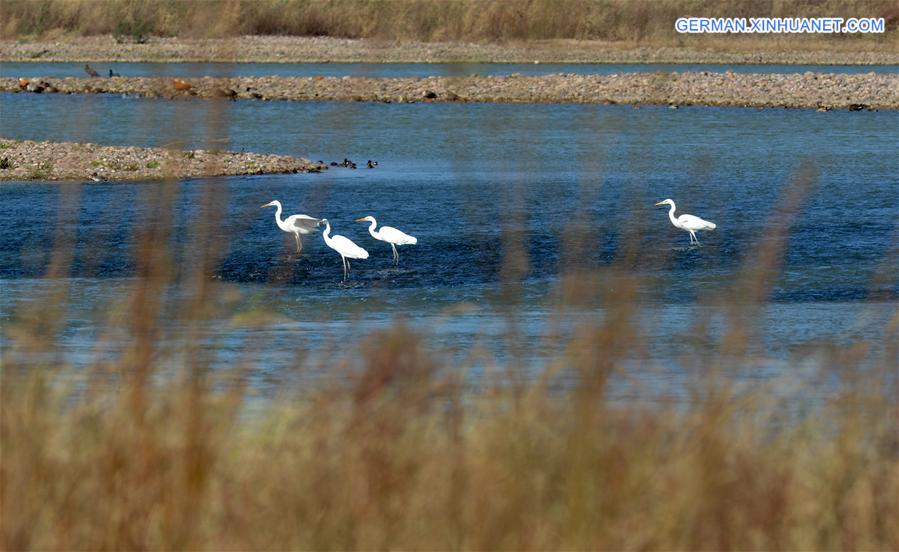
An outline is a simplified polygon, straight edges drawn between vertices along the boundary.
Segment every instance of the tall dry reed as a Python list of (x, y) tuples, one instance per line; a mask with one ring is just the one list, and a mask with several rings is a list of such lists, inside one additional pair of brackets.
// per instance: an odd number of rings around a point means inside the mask
[[(673, 21), (682, 16), (777, 17), (824, 16), (887, 18), (888, 34), (894, 33), (899, 23), (899, 9), (892, 0), (757, 1), (753, 0), (700, 1), (670, 0), (521, 0), (497, 2), (486, 0), (207, 0), (197, 2), (186, 0), (4, 0), (0, 30), (5, 38), (63, 31), (85, 35), (109, 33), (135, 37), (151, 35), (217, 37), (254, 34), (315, 36), (436, 41), (490, 41), (560, 39), (588, 39), (647, 42), (677, 42)], [(794, 42), (803, 37), (787, 38)]]

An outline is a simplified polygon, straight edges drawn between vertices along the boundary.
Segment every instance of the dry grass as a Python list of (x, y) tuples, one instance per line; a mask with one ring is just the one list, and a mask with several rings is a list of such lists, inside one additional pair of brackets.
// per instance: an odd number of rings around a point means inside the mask
[(573, 346), (572, 359), (584, 379), (572, 391), (552, 393), (538, 383), (518, 393), (465, 394), (458, 377), (429, 360), (414, 334), (402, 329), (375, 336), (365, 350), (363, 371), (352, 385), (318, 389), (285, 403), (272, 404), (249, 419), (241, 417), (241, 389), (213, 392), (206, 375), (186, 374), (183, 381), (153, 389), (134, 374), (118, 393), (104, 392), (99, 385), (73, 400), (54, 390), (52, 371), (19, 382), (8, 376), (16, 364), (5, 361), (2, 415), (2, 496), (4, 549), (440, 549), (839, 549), (894, 550), (899, 546), (899, 478), (895, 403), (867, 385), (843, 390), (807, 417), (785, 424), (770, 417), (770, 405), (759, 394), (739, 394), (723, 381), (696, 386), (694, 400), (687, 405), (631, 407), (605, 399), (605, 384), (616, 364), (607, 346), (621, 338), (617, 329), (591, 328)]
[[(261, 402), (244, 386), (245, 376), (259, 366), (237, 361), (230, 371), (212, 373), (207, 352), (189, 345), (195, 332), (225, 315), (225, 292), (206, 277), (220, 259), (220, 236), (201, 226), (185, 240), (196, 256), (189, 267), (172, 267), (168, 217), (159, 216), (137, 236), (138, 276), (126, 301), (110, 317), (110, 325), (125, 335), (126, 351), (115, 361), (99, 361), (84, 375), (50, 361), (38, 368), (25, 362), (29, 354), (53, 352), (67, 314), (65, 279), (3, 329), (9, 344), (3, 352), (0, 421), (0, 497), (3, 549), (206, 549), (210, 550), (409, 549), (754, 549), (899, 549), (899, 416), (895, 369), (897, 319), (885, 331), (886, 350), (872, 362), (863, 342), (847, 348), (821, 347), (819, 379), (803, 381), (803, 392), (779, 401), (775, 386), (739, 387), (729, 374), (751, 358), (743, 352), (750, 333), (729, 310), (730, 329), (687, 363), (696, 369), (688, 400), (624, 402), (610, 398), (611, 381), (628, 377), (623, 360), (647, 344), (634, 319), (634, 277), (616, 269), (565, 281), (567, 302), (601, 301), (608, 313), (605, 321), (583, 327), (536, 381), (522, 382), (514, 367), (469, 389), (464, 368), (433, 355), (422, 343), (422, 334), (400, 325), (352, 347), (355, 354), (332, 359), (330, 384), (284, 391), (282, 399)], [(734, 292), (750, 310), (764, 305), (772, 270), (776, 270), (791, 213), (801, 199), (801, 188), (788, 196)], [(160, 350), (160, 336), (173, 317), (188, 337), (183, 369), (174, 369)], [(60, 232), (48, 278), (64, 275), (71, 258), (71, 238)], [(153, 198), (153, 212), (164, 213), (174, 200), (173, 187), (162, 186)], [(503, 244), (514, 254), (519, 236), (511, 226)], [(175, 282), (186, 292), (173, 299), (164, 291)], [(201, 201), (226, 201), (211, 186)], [(557, 374), (574, 374), (571, 386), (558, 387)], [(520, 258), (510, 256), (507, 275), (521, 270)]]
[[(133, 37), (150, 35), (219, 37), (250, 34), (318, 36), (435, 41), (494, 41), (559, 39), (592, 39), (657, 44), (681, 44), (688, 39), (673, 32), (673, 21), (682, 16), (786, 17), (807, 16), (886, 17), (889, 36), (894, 34), (899, 20), (899, 9), (893, 0), (866, 0), (780, 1), (730, 0), (723, 2), (707, 0), (520, 0), (505, 2), (478, 0), (214, 0), (191, 2), (184, 0), (4, 0), (0, 33), (6, 38), (67, 32), (85, 35), (110, 33)], [(832, 43), (859, 42), (877, 43), (883, 36), (865, 37), (839, 37)], [(798, 36), (787, 39), (793, 45), (823, 39)], [(782, 42), (784, 37), (762, 36), (755, 43)]]

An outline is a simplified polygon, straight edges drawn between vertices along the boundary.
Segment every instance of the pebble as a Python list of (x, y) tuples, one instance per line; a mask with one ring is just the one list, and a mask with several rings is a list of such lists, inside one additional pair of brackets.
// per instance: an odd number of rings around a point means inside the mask
[(204, 176), (220, 176), (309, 172), (318, 172), (328, 166), (297, 157), (248, 153), (240, 153), (198, 150), (183, 151), (160, 148), (141, 148), (130, 146), (105, 146), (89, 143), (41, 142), (0, 139), (2, 159), (7, 160), (0, 169), (0, 180), (47, 180), (104, 181), (147, 180)]
[(708, 63), (731, 64), (758, 63), (793, 64), (899, 64), (899, 53), (896, 48), (873, 41), (866, 51), (854, 46), (841, 47), (846, 41), (821, 42), (814, 48), (806, 47), (790, 49), (790, 45), (756, 49), (748, 49), (672, 46), (659, 45), (631, 48), (599, 41), (541, 42), (517, 44), (464, 43), (456, 42), (401, 42), (386, 45), (382, 41), (321, 37), (254, 36), (220, 39), (181, 39), (174, 37), (147, 37), (142, 43), (123, 43), (110, 34), (81, 37), (69, 37), (51, 42), (39, 40), (0, 40), (0, 60), (14, 62), (50, 61), (99, 63), (112, 61), (131, 62), (319, 62), (418, 63), (422, 62), (539, 63)]
[[(366, 101), (412, 103), (417, 98), (435, 102), (454, 101), (497, 103), (600, 103), (810, 108), (825, 107), (848, 109), (861, 104), (864, 109), (899, 109), (899, 74), (758, 74), (693, 72), (674, 74), (658, 72), (649, 74), (520, 76), (513, 78), (490, 76), (411, 78), (381, 78), (351, 77), (316, 79), (312, 77), (251, 77), (186, 79), (176, 90), (170, 79), (152, 77), (33, 79), (61, 93), (98, 93), (125, 94), (141, 97), (191, 100), (195, 98), (249, 100), (267, 99), (304, 101), (311, 100)], [(0, 91), (26, 93), (16, 78), (0, 77)]]

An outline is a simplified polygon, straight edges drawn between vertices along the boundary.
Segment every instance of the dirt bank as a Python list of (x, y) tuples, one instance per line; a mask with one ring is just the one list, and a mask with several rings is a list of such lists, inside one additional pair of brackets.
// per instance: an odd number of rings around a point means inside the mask
[[(31, 84), (42, 83), (42, 93), (123, 94), (154, 98), (189, 99), (193, 98), (407, 102), (580, 103), (656, 104), (802, 108), (899, 109), (899, 74), (750, 74), (694, 72), (690, 73), (634, 73), (615, 75), (551, 75), (547, 76), (388, 78), (336, 77), (246, 77), (227, 79), (207, 77), (185, 81), (146, 77), (31, 79)], [(29, 93), (21, 89), (22, 83), (13, 78), (2, 78), (0, 82), (0, 91)]]
[(89, 180), (102, 181), (147, 180), (169, 178), (310, 172), (321, 170), (326, 166), (300, 158), (285, 156), (194, 150), (189, 151), (168, 149), (108, 146), (86, 143), (42, 142), (9, 140), (0, 138), (0, 180)]
[(899, 45), (889, 41), (855, 40), (840, 41), (817, 39), (789, 42), (774, 38), (764, 41), (733, 36), (705, 40), (702, 45), (648, 47), (630, 43), (568, 40), (552, 40), (504, 44), (481, 44), (450, 42), (392, 42), (321, 37), (247, 36), (227, 39), (147, 38), (141, 43), (108, 36), (71, 37), (50, 41), (0, 40), (0, 61), (184, 62), (373, 62), (435, 63), (440, 62), (530, 63), (653, 63), (874, 64), (899, 64)]

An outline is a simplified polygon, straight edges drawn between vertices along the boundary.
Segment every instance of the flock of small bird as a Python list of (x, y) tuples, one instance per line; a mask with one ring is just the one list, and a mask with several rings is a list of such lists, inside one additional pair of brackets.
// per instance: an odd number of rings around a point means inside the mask
[[(277, 199), (261, 206), (263, 208), (276, 207), (275, 222), (280, 229), (294, 235), (298, 254), (303, 250), (301, 236), (312, 234), (321, 224), (325, 225), (323, 236), (325, 244), (341, 256), (345, 281), (350, 267), (349, 259), (366, 259), (370, 256), (367, 251), (342, 235), (331, 235), (331, 225), (327, 218), (320, 219), (304, 214), (296, 214), (282, 220), (282, 205)], [(399, 259), (397, 245), (415, 245), (418, 239), (393, 227), (383, 226), (377, 230), (377, 220), (372, 216), (364, 216), (354, 221), (369, 223), (368, 231), (375, 239), (389, 243), (392, 249), (394, 265), (398, 265)], [(656, 206), (669, 205), (669, 219), (674, 226), (689, 233), (691, 245), (700, 243), (695, 232), (716, 230), (716, 224), (702, 219), (693, 215), (685, 214), (675, 217), (676, 206), (672, 199), (666, 199), (655, 204)]]
[[(354, 170), (357, 169), (357, 164), (353, 161), (347, 158), (343, 158), (345, 159), (339, 163), (335, 161), (330, 162), (330, 167), (340, 167), (349, 168)], [(379, 163), (373, 160), (367, 160), (366, 167), (369, 169), (373, 169), (377, 167)], [(325, 163), (319, 159), (318, 163), (323, 165)]]
[[(331, 235), (331, 225), (327, 218), (320, 219), (303, 214), (292, 215), (282, 220), (282, 205), (278, 200), (274, 200), (260, 207), (264, 208), (276, 207), (275, 218), (276, 224), (282, 230), (294, 235), (297, 247), (297, 253), (302, 252), (302, 243), (301, 236), (311, 234), (321, 225), (325, 226), (323, 237), (325, 244), (341, 256), (343, 267), (344, 281), (348, 276), (350, 265), (349, 259), (366, 259), (370, 256), (367, 251), (342, 235)], [(368, 231), (375, 239), (389, 243), (392, 249), (394, 265), (398, 265), (399, 257), (396, 247), (402, 245), (415, 245), (418, 239), (388, 225), (376, 230), (378, 224), (374, 216), (366, 216), (358, 219), (354, 222), (369, 222)]]

